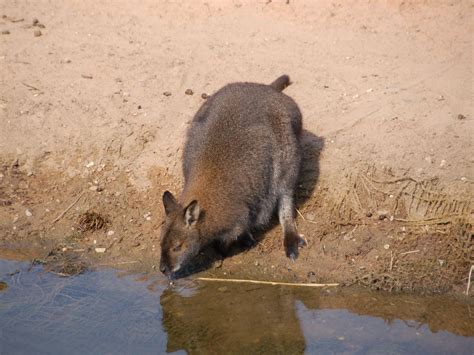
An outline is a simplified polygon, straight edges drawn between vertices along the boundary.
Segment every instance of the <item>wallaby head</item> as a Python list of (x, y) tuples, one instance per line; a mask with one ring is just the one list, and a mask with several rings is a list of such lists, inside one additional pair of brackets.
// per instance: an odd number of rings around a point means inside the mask
[(200, 239), (199, 226), (202, 221), (203, 214), (196, 199), (183, 207), (168, 190), (163, 193), (163, 201), (166, 217), (166, 219), (161, 231), (161, 251), (160, 271), (169, 277), (173, 277), (177, 273), (194, 257), (198, 254), (201, 246)]

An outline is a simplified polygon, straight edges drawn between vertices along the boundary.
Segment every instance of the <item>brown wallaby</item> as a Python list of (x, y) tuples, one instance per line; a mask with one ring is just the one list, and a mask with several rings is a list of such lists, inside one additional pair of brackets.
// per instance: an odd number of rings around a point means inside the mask
[(218, 241), (225, 249), (242, 235), (253, 240), (252, 232), (267, 226), (276, 209), (283, 229), (286, 256), (294, 260), (298, 255), (298, 247), (306, 244), (297, 232), (294, 220), (294, 194), (302, 157), (300, 142), (302, 119), (298, 105), (281, 91), (291, 83), (288, 75), (283, 75), (269, 85), (250, 83), (236, 83), (228, 84), (207, 99), (195, 115), (188, 131), (183, 156), (184, 188), (178, 200), (168, 190), (162, 195), (166, 218), (161, 234), (161, 253), (160, 270), (169, 277), (175, 277), (205, 245)]

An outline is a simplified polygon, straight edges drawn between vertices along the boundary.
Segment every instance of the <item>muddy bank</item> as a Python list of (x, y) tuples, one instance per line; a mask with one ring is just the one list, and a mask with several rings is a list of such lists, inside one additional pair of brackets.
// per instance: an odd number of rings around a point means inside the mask
[(161, 194), (166, 188), (178, 194), (181, 184), (181, 151), (188, 122), (207, 96), (229, 82), (244, 81), (267, 83), (286, 72), (294, 83), (284, 90), (301, 108), (305, 131), (305, 165), (298, 193), (298, 227), (309, 242), (296, 263), (290, 263), (283, 255), (280, 229), (276, 224), (260, 235), (258, 245), (250, 250), (238, 251), (218, 268), (212, 250), (206, 252), (200, 263), (206, 274), (308, 282), (339, 282), (344, 285), (359, 284), (381, 290), (427, 292), (465, 292), (473, 251), (473, 110), (472, 63), (473, 27), (468, 24), (474, 9), (469, 1), (419, 2), (415, 1), (285, 2), (224, 1), (179, 3), (145, 0), (138, 5), (121, 1), (119, 6), (93, 1), (70, 3), (52, 0), (46, 4), (22, 1), (2, 3), (0, 23), (0, 247), (32, 251), (37, 261), (64, 275), (99, 265), (111, 265), (130, 270), (155, 273), (159, 255), (159, 228), (162, 217)]
[[(204, 276), (248, 278), (264, 280), (302, 282), (336, 282), (346, 285), (357, 284), (380, 290), (430, 293), (465, 292), (473, 249), (472, 237), (471, 202), (463, 198), (467, 193), (460, 190), (455, 195), (453, 185), (448, 188), (431, 180), (419, 181), (372, 170), (358, 170), (356, 178), (350, 173), (346, 178), (352, 182), (343, 184), (341, 189), (324, 181), (317, 181), (313, 168), (303, 172), (298, 193), (298, 228), (308, 241), (308, 246), (302, 250), (297, 262), (293, 263), (284, 256), (281, 232), (277, 223), (257, 236), (257, 245), (250, 249), (234, 248), (233, 255), (222, 262), (212, 248), (205, 249), (195, 262), (196, 270)], [(163, 219), (162, 192), (167, 189), (179, 191), (180, 180), (163, 170), (155, 169), (148, 173), (154, 187), (147, 190), (138, 190), (131, 184), (126, 175), (105, 168), (85, 167), (84, 176), (69, 177), (57, 172), (41, 170), (29, 176), (16, 161), (3, 161), (0, 190), (0, 248), (5, 249), (26, 250), (30, 259), (61, 275), (72, 275), (97, 266), (111, 266), (135, 272), (143, 272), (159, 275), (157, 268), (160, 253), (159, 238), (160, 225)], [(429, 200), (430, 194), (436, 194), (438, 199)]]

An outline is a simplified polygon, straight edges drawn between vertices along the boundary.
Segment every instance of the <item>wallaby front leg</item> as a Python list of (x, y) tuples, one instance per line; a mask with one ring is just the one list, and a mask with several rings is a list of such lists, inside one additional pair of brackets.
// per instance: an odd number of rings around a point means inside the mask
[(279, 202), (279, 220), (281, 225), (283, 229), (284, 237), (284, 244), (286, 256), (293, 260), (295, 260), (298, 256), (298, 248), (303, 246), (307, 244), (302, 237), (298, 234), (295, 223), (294, 212), (295, 208), (294, 206), (293, 197), (287, 196), (283, 196)]

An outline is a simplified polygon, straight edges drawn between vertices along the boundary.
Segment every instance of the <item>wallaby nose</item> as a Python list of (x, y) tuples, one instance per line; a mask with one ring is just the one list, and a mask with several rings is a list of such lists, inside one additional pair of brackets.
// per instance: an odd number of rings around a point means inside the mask
[(162, 264), (160, 266), (160, 271), (164, 274), (166, 274), (167, 270), (167, 269), (166, 265)]

